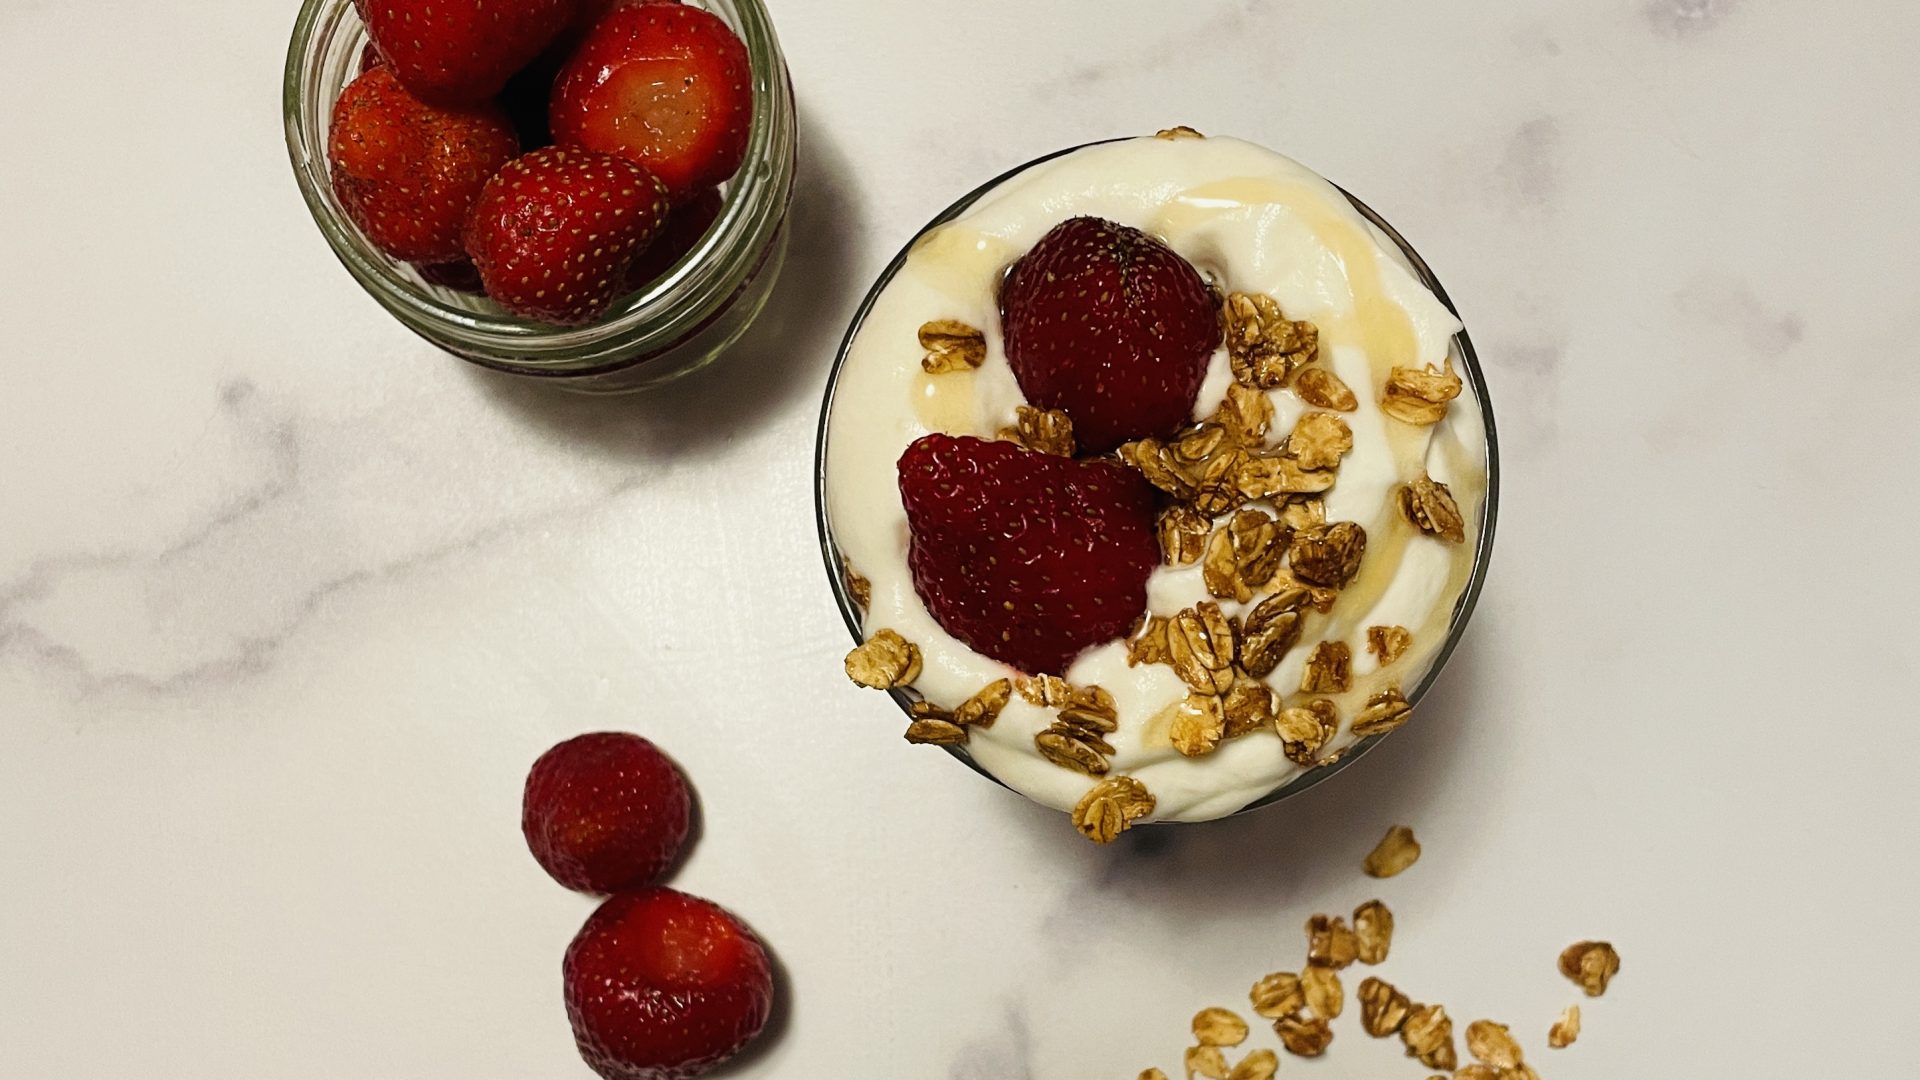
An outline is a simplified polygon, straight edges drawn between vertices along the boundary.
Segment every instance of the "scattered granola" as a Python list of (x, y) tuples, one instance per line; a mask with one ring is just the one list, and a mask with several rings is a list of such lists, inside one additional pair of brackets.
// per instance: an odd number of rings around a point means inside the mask
[(1337, 709), (1331, 701), (1322, 698), (1282, 710), (1276, 718), (1276, 729), (1283, 742), (1283, 748), (1287, 757), (1298, 764), (1310, 766), (1316, 764), (1318, 752), (1338, 729), (1339, 719)]
[(1518, 1043), (1512, 1036), (1508, 1026), (1488, 1020), (1476, 1020), (1468, 1025), (1465, 1035), (1465, 1042), (1468, 1052), (1479, 1061), (1499, 1069), (1511, 1069), (1522, 1064), (1523, 1052)]
[(1463, 543), (1466, 539), (1464, 519), (1448, 486), (1424, 475), (1401, 487), (1397, 493), (1397, 502), (1404, 517), (1423, 532), (1456, 543)]
[(1417, 1058), (1421, 1063), (1433, 1068), (1453, 1070), (1458, 1062), (1453, 1037), (1452, 1022), (1443, 1007), (1436, 1005), (1413, 1005), (1400, 1028), (1400, 1035), (1408, 1056)]
[(905, 733), (906, 741), (916, 744), (931, 745), (958, 745), (968, 742), (968, 733), (965, 727), (939, 717), (927, 717), (912, 720)]
[(1247, 387), (1265, 390), (1284, 386), (1294, 371), (1318, 357), (1318, 332), (1312, 323), (1289, 320), (1283, 314), (1277, 300), (1266, 294), (1229, 293), (1224, 306), (1225, 338), (1234, 379)]
[(1459, 376), (1454, 372), (1449, 358), (1443, 371), (1429, 366), (1422, 370), (1404, 367), (1394, 367), (1389, 374), (1381, 404), (1382, 411), (1403, 422), (1421, 426), (1435, 424), (1445, 417), (1450, 402), (1462, 392), (1463, 384)]
[(1264, 977), (1254, 984), (1250, 991), (1250, 998), (1254, 1012), (1263, 1018), (1277, 1019), (1295, 1014), (1305, 1005), (1305, 993), (1300, 977), (1290, 972), (1275, 972)]
[(1367, 538), (1364, 528), (1352, 522), (1338, 522), (1299, 530), (1293, 536), (1289, 550), (1289, 565), (1295, 575), (1305, 582), (1337, 589), (1348, 585), (1357, 573), (1365, 552)]
[(1570, 946), (1560, 954), (1559, 967), (1562, 974), (1582, 987), (1589, 997), (1600, 997), (1620, 968), (1620, 957), (1610, 943), (1583, 941)]
[(1241, 500), (1269, 499), (1277, 502), (1283, 496), (1319, 494), (1332, 487), (1337, 477), (1334, 470), (1307, 470), (1293, 458), (1274, 454), (1251, 455), (1242, 454), (1234, 463), (1236, 470), (1230, 478), (1232, 486)]
[(1218, 747), (1225, 734), (1225, 717), (1220, 697), (1191, 691), (1177, 708), (1170, 726), (1169, 736), (1172, 746), (1185, 757), (1199, 757), (1211, 753)]
[(1025, 701), (1036, 706), (1055, 708), (1067, 704), (1071, 698), (1074, 689), (1061, 677), (1050, 675), (1020, 676), (1014, 680), (1015, 691)]
[(1402, 657), (1412, 645), (1412, 634), (1403, 626), (1383, 626), (1377, 625), (1367, 628), (1367, 648), (1378, 660), (1380, 666), (1384, 667), (1392, 664)]
[(1191, 127), (1182, 125), (1159, 131), (1155, 137), (1166, 140), (1195, 139), (1205, 139), (1204, 135)]
[(1224, 719), (1223, 739), (1232, 740), (1275, 723), (1275, 697), (1268, 687), (1258, 682), (1242, 681), (1235, 684), (1222, 700)]
[(1300, 1057), (1318, 1057), (1324, 1053), (1334, 1038), (1329, 1022), (1323, 1017), (1306, 1017), (1298, 1014), (1279, 1018), (1275, 1023), (1275, 1030), (1283, 1046), (1289, 1052)]
[(1107, 759), (1115, 750), (1103, 737), (1117, 730), (1117, 707), (1111, 694), (1100, 686), (1074, 687), (1059, 678), (1044, 677), (1015, 684), (1016, 688), (1026, 700), (1059, 707), (1056, 722), (1034, 736), (1035, 746), (1043, 756), (1056, 765), (1097, 778), (1105, 775), (1110, 768)]
[(1393, 914), (1380, 900), (1372, 900), (1358, 907), (1353, 914), (1354, 931), (1357, 942), (1357, 958), (1367, 965), (1377, 965), (1386, 959), (1390, 948), (1394, 925)]
[(1137, 1080), (1168, 1080), (1165, 1073), (1157, 1068), (1148, 1068), (1140, 1073)]
[(1215, 602), (1205, 601), (1193, 607), (1182, 611), (1171, 620), (1168, 631), (1169, 659), (1175, 672), (1190, 688), (1209, 694), (1222, 694), (1230, 688), (1234, 679), (1233, 666), (1236, 654), (1234, 629)]
[(1168, 566), (1187, 566), (1199, 560), (1208, 543), (1208, 535), (1212, 528), (1211, 518), (1183, 504), (1175, 504), (1162, 511), (1157, 520), (1157, 532), (1164, 560)]
[(1307, 496), (1300, 496), (1289, 500), (1286, 506), (1280, 509), (1280, 522), (1290, 530), (1296, 531), (1324, 524), (1326, 520), (1325, 504), (1321, 498)]
[(871, 604), (871, 581), (853, 569), (851, 562), (843, 558), (842, 563), (843, 582), (848, 594), (862, 613), (869, 611)]
[(1171, 662), (1167, 641), (1168, 620), (1162, 616), (1154, 615), (1143, 619), (1139, 628), (1129, 640), (1127, 661), (1130, 666)]
[(1344, 992), (1337, 972), (1334, 968), (1317, 964), (1309, 964), (1302, 972), (1300, 977), (1307, 1007), (1317, 1016), (1329, 1020), (1337, 1018), (1344, 1009)]
[(1309, 919), (1306, 925), (1309, 963), (1336, 969), (1344, 969), (1355, 961), (1358, 955), (1358, 943), (1355, 935), (1342, 917), (1317, 914)]
[(1270, 428), (1275, 412), (1272, 400), (1265, 391), (1247, 387), (1236, 382), (1229, 384), (1221, 404), (1211, 420), (1225, 429), (1230, 438), (1251, 448), (1262, 445)]
[(1044, 410), (1023, 404), (1016, 408), (1016, 425), (1012, 431), (1016, 441), (1032, 450), (1056, 456), (1071, 457), (1075, 455), (1076, 446), (1071, 419), (1063, 410)]
[(1559, 1049), (1568, 1047), (1578, 1038), (1581, 1028), (1581, 1012), (1580, 1005), (1569, 1005), (1551, 1027), (1548, 1034), (1548, 1044), (1550, 1048)]
[(1391, 985), (1375, 977), (1368, 977), (1361, 984), (1357, 994), (1360, 1005), (1363, 1028), (1370, 1035), (1377, 1038), (1389, 1036), (1399, 1031), (1410, 1011), (1411, 1004), (1408, 998)]
[(1311, 405), (1343, 412), (1350, 412), (1358, 409), (1358, 399), (1351, 389), (1336, 375), (1322, 366), (1310, 366), (1301, 370), (1294, 380), (1293, 387), (1302, 400)]
[(927, 351), (921, 362), (923, 370), (932, 374), (942, 374), (976, 369), (984, 363), (987, 349), (983, 332), (962, 322), (951, 320), (934, 320), (923, 324), (918, 333), (919, 344)]
[(1356, 737), (1365, 738), (1386, 733), (1404, 725), (1411, 716), (1412, 708), (1397, 687), (1389, 687), (1370, 696), (1365, 707), (1355, 718), (1351, 730)]
[(1095, 777), (1102, 776), (1110, 769), (1106, 759), (1098, 748), (1099, 744), (1082, 737), (1057, 730), (1057, 725), (1037, 734), (1034, 741), (1039, 752), (1055, 765)]
[(1299, 609), (1308, 600), (1305, 590), (1282, 589), (1264, 600), (1246, 615), (1241, 631), (1240, 659), (1243, 670), (1256, 678), (1263, 678), (1270, 674), (1300, 639), (1303, 618)]
[(1300, 692), (1311, 694), (1342, 693), (1349, 689), (1351, 682), (1351, 649), (1344, 641), (1321, 641), (1309, 656), (1300, 683)]
[(1230, 1010), (1218, 1007), (1209, 1007), (1196, 1014), (1192, 1021), (1192, 1030), (1197, 1043), (1203, 1046), (1237, 1046), (1247, 1038), (1250, 1031), (1246, 1021)]
[(1453, 1080), (1503, 1080), (1503, 1074), (1491, 1067), (1483, 1064), (1469, 1064), (1457, 1070), (1453, 1075)]
[(1298, 461), (1303, 468), (1311, 470), (1327, 469), (1337, 467), (1341, 459), (1352, 450), (1354, 443), (1352, 431), (1346, 422), (1334, 413), (1315, 412), (1302, 415), (1286, 442), (1286, 452)]
[(1252, 1051), (1232, 1068), (1227, 1080), (1272, 1080), (1278, 1070), (1278, 1057), (1273, 1051), (1262, 1048)]
[(851, 680), (864, 687), (886, 690), (911, 684), (922, 671), (922, 655), (920, 649), (889, 628), (879, 630), (865, 642), (851, 651), (845, 659), (845, 670)]
[(1012, 691), (1011, 679), (1002, 678), (986, 686), (953, 711), (953, 722), (959, 725), (986, 728), (991, 728), (1010, 699)]
[(1143, 783), (1130, 776), (1112, 776), (1098, 783), (1082, 797), (1072, 812), (1072, 819), (1077, 829), (1095, 843), (1102, 844), (1110, 843), (1155, 808), (1156, 800)]
[(1216, 597), (1245, 603), (1251, 600), (1255, 589), (1268, 584), (1277, 574), (1286, 551), (1287, 532), (1273, 517), (1259, 510), (1243, 509), (1234, 514), (1226, 526), (1216, 531), (1207, 547), (1203, 564), (1203, 578), (1209, 593)]
[(1391, 878), (1403, 872), (1417, 861), (1421, 853), (1421, 848), (1411, 829), (1405, 826), (1393, 826), (1365, 859), (1363, 869), (1367, 875), (1376, 878)]
[(1188, 1080), (1196, 1076), (1206, 1077), (1210, 1080), (1225, 1080), (1228, 1071), (1223, 1053), (1217, 1046), (1200, 1045), (1187, 1049), (1184, 1058), (1184, 1064)]

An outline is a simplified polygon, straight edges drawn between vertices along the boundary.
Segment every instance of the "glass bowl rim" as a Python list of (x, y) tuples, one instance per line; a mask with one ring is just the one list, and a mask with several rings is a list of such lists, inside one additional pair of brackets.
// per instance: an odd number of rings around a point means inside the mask
[[(1416, 707), (1433, 685), (1458, 646), (1478, 602), (1490, 564), (1498, 514), (1500, 467), (1495, 419), (1482, 368), (1463, 318), (1430, 266), (1396, 228), (1346, 188), (1329, 180), (1358, 212), (1390, 239), (1411, 265), (1417, 277), (1462, 324), (1454, 336), (1462, 369), (1479, 405), (1486, 450), (1486, 491), (1473, 564), (1450, 617), (1447, 637), (1417, 684), (1407, 694), (1408, 702)], [(843, 559), (834, 542), (827, 502), (827, 457), (830, 422), (839, 378), (853, 343), (881, 293), (890, 284), (922, 237), (949, 223), (1002, 184), (1036, 166), (1089, 147), (1129, 140), (1132, 136), (1118, 136), (1065, 147), (1010, 168), (957, 199), (916, 232), (885, 267), (854, 312), (829, 371), (816, 432), (814, 471), (814, 517), (828, 578), (843, 621), (857, 646), (864, 641), (860, 612), (846, 585)], [(1353, 763), (1391, 735), (1391, 731), (1358, 740), (1336, 763), (1307, 770), (1223, 818), (1258, 810), (1311, 789)], [(1027, 798), (974, 761), (963, 745), (941, 747), (982, 777)], [(887, 692), (907, 715), (915, 697), (898, 688)]]

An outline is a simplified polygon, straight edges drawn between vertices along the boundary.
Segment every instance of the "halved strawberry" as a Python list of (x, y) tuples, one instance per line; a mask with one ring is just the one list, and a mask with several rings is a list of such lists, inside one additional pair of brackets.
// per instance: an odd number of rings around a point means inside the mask
[(463, 257), (462, 228), (487, 179), (517, 153), (517, 140), (505, 115), (496, 106), (444, 107), (421, 102), (398, 82), (389, 65), (376, 65), (348, 84), (334, 105), (327, 149), (333, 190), (345, 211), (372, 243), (397, 258), (423, 263), (451, 262)]
[(541, 53), (575, 18), (577, 0), (353, 0), (370, 36), (404, 83), (415, 95), (431, 100), (458, 103), (478, 103), (498, 93), (511, 75)]
[(669, 212), (663, 185), (641, 167), (621, 158), (577, 148), (546, 147), (512, 160), (487, 183), (471, 214), (465, 247), (479, 270), (489, 296), (516, 314), (561, 323), (583, 323), (600, 316), (621, 293), (632, 262), (654, 238)]
[(1136, 229), (1095, 218), (1079, 216), (1057, 226), (1011, 268), (1001, 294), (1005, 349), (1017, 381), (1031, 404), (1068, 413), (1081, 447), (1097, 454), (1138, 438), (1167, 433), (1188, 421), (1212, 353), (1221, 341), (1220, 320), (1206, 282), (1191, 265), (1161, 242)]
[(1080, 461), (1033, 452), (1011, 443), (933, 434), (912, 443), (898, 463), (899, 482), (911, 535), (909, 559), (916, 589), (937, 623), (978, 652), (1032, 674), (1062, 674), (1081, 650), (1125, 636), (1146, 608), (1146, 581), (1161, 559), (1154, 528), (1155, 494), (1140, 474), (1109, 460)]
[(674, 3), (615, 4), (588, 32), (557, 80), (550, 110), (551, 128), (556, 141), (628, 157), (662, 178), (674, 199), (726, 180), (738, 170), (744, 156), (753, 109), (751, 63), (745, 46), (720, 18), (704, 10)]

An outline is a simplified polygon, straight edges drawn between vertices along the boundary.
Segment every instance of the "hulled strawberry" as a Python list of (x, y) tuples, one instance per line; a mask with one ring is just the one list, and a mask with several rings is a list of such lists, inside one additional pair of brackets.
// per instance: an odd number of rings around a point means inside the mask
[(692, 797), (687, 781), (676, 766), (649, 740), (629, 733), (605, 732), (580, 735), (550, 748), (532, 766), (524, 788), (522, 828), (530, 850), (542, 867), (561, 885), (584, 892), (604, 893), (650, 885), (679, 857), (690, 828)]
[(369, 35), (402, 81), (414, 94), (430, 100), (460, 103), (480, 102), (498, 93), (511, 75), (539, 55), (576, 17), (578, 0), (354, 0)]
[(751, 64), (745, 45), (720, 18), (702, 9), (670, 3), (617, 3), (590, 28), (557, 80), (549, 113), (555, 141), (625, 156), (662, 178), (675, 199), (730, 178), (739, 168), (745, 153), (753, 109)]
[(1155, 495), (1139, 474), (1111, 461), (1080, 461), (1033, 452), (1012, 443), (933, 434), (912, 443), (898, 463), (899, 483), (910, 531), (909, 561), (917, 591), (938, 624), (976, 651), (1032, 674), (1061, 674), (1082, 650), (1125, 636), (1146, 607), (1146, 581), (1161, 558), (1154, 528)]
[(468, 214), (490, 176), (517, 153), (517, 139), (504, 113), (495, 106), (445, 107), (424, 103), (401, 86), (389, 65), (375, 65), (344, 88), (333, 109), (327, 153), (334, 193), (345, 211), (372, 243), (396, 258), (430, 264), (463, 258), (462, 231)]
[(1096, 454), (1138, 438), (1166, 433), (1188, 422), (1211, 355), (1221, 340), (1220, 320), (1206, 282), (1189, 263), (1158, 240), (1136, 229), (1092, 217), (1077, 217), (1058, 225), (1012, 267), (1001, 294), (1005, 351), (1021, 389), (1031, 404), (1068, 413), (1081, 447)]
[(473, 209), (466, 233), (466, 247), (491, 298), (516, 314), (561, 323), (583, 323), (600, 316), (624, 291), (631, 264), (656, 235), (669, 213), (664, 187), (643, 168), (625, 159), (576, 148), (546, 147), (512, 160), (488, 181)]

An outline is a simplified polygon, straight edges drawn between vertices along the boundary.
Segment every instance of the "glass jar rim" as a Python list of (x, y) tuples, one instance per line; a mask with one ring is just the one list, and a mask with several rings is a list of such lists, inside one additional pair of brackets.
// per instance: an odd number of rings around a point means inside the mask
[[(360, 23), (352, 0), (303, 0), (289, 43), (284, 72), (282, 102), (285, 137), (296, 180), (313, 219), (346, 269), (375, 299), (408, 326), (485, 353), (518, 357), (515, 367), (537, 374), (545, 362), (561, 362), (619, 339), (624, 351), (650, 353), (668, 349), (715, 316), (759, 269), (783, 223), (797, 165), (790, 81), (771, 18), (762, 0), (725, 0), (752, 64), (754, 108), (743, 167), (727, 187), (717, 218), (699, 244), (666, 275), (618, 302), (605, 317), (581, 326), (565, 327), (506, 314), (474, 310), (443, 302), (401, 271), (402, 264), (374, 248), (348, 220), (330, 188), (324, 142), (333, 102), (318, 100), (326, 44), (351, 22), (353, 33)], [(615, 361), (600, 367), (555, 369), (555, 374), (580, 375), (622, 365)]]
[[(839, 378), (853, 344), (877, 300), (926, 234), (951, 222), (1004, 183), (1034, 167), (1082, 149), (1127, 140), (1127, 135), (1065, 147), (1015, 166), (965, 194), (917, 231), (883, 270), (854, 313), (828, 374), (816, 436), (814, 491), (816, 527), (829, 582), (842, 617), (855, 646), (863, 642), (861, 611), (847, 584), (842, 556), (833, 539), (827, 492), (827, 458), (831, 419)], [(1460, 643), (1481, 594), (1490, 563), (1498, 513), (1500, 470), (1495, 418), (1481, 366), (1463, 318), (1454, 338), (1464, 376), (1478, 403), (1486, 450), (1486, 490), (1473, 563), (1450, 615), (1447, 636), (1420, 680), (1406, 695), (1410, 704), (1417, 705), (1430, 689)], [(1344, 769), (1391, 735), (1391, 731), (1357, 740), (1337, 762), (1305, 771), (1226, 817), (1251, 812), (1305, 791)], [(1459, 310), (1422, 256), (1388, 221), (1342, 186), (1332, 186), (1404, 255), (1418, 278), (1458, 320)], [(948, 745), (941, 747), (978, 774), (1005, 788), (1007, 784), (975, 761), (964, 746)], [(898, 688), (888, 691), (903, 713), (911, 716), (912, 696)]]

